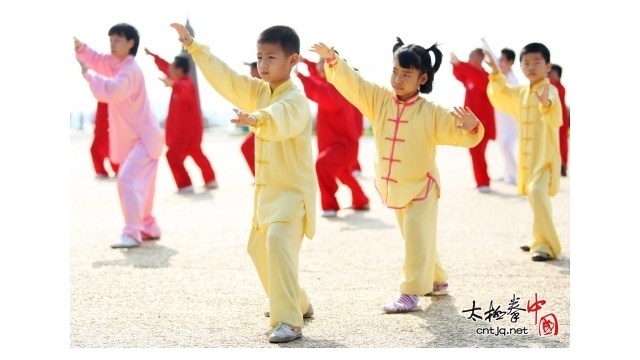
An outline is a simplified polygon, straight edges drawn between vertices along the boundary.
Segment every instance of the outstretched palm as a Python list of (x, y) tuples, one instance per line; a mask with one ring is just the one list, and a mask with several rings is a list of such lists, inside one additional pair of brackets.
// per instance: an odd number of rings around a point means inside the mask
[(549, 97), (549, 83), (545, 83), (543, 89), (539, 92), (536, 91), (535, 94), (539, 101), (539, 102), (545, 106), (547, 106), (550, 104)]
[(469, 131), (476, 127), (480, 121), (471, 110), (469, 107), (464, 108), (458, 107), (454, 107), (454, 111), (450, 113), (457, 119), (459, 123), (457, 126), (457, 128)]
[(328, 59), (335, 57), (335, 53), (333, 47), (329, 48), (328, 46), (321, 42), (317, 44), (314, 44), (310, 50), (310, 51), (314, 52), (318, 54), (323, 58)]
[(193, 41), (193, 40), (187, 29), (182, 25), (177, 23), (172, 23), (170, 26), (176, 30), (179, 36), (178, 40), (185, 46), (190, 46)]

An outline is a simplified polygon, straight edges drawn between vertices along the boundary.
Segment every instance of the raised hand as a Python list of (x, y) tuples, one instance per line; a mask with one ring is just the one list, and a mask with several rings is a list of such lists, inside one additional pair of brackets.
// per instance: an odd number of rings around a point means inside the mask
[(543, 88), (540, 92), (535, 91), (535, 94), (539, 101), (543, 106), (550, 106), (551, 104), (550, 100), (549, 99), (549, 83), (545, 83), (544, 87)]
[(147, 55), (153, 55), (152, 51), (151, 53), (145, 46), (144, 50)]
[(231, 119), (231, 123), (242, 125), (247, 125), (251, 126), (256, 124), (256, 118), (252, 115), (251, 114), (241, 110), (235, 108), (232, 110), (236, 113), (237, 117), (236, 119)]
[(493, 73), (499, 73), (500, 71), (496, 63), (495, 63), (491, 54), (488, 50), (484, 49), (483, 50), (484, 56), (484, 60), (491, 68)]
[(329, 48), (328, 46), (321, 42), (313, 45), (311, 49), (309, 49), (309, 50), (318, 54), (323, 58), (327, 59), (331, 59), (336, 56), (335, 55), (334, 49), (333, 47)]
[(450, 54), (451, 59), (450, 62), (452, 65), (456, 65), (460, 62), (456, 55), (452, 52)]
[(185, 46), (190, 46), (193, 41), (193, 40), (187, 29), (182, 25), (177, 23), (172, 23), (170, 26), (176, 30), (179, 36), (178, 40)]
[(166, 77), (159, 77), (160, 80), (164, 83), (166, 87), (172, 87), (173, 85), (173, 81), (170, 79)]
[(464, 108), (460, 107), (454, 107), (454, 111), (450, 112), (458, 121), (457, 128), (464, 130), (469, 131), (475, 128), (478, 124), (479, 120), (471, 110), (469, 107)]
[(88, 69), (85, 64), (84, 62), (80, 61), (77, 62), (80, 64), (81, 68), (81, 73), (84, 74), (88, 71)]
[(76, 51), (80, 49), (81, 46), (82, 48), (83, 43), (78, 39), (75, 37), (73, 37), (74, 43), (74, 47)]

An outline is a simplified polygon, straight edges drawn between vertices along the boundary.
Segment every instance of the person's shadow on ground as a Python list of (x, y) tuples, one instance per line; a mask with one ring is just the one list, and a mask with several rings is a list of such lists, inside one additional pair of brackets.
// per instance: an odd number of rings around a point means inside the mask
[(164, 268), (170, 266), (170, 258), (178, 253), (176, 250), (157, 244), (157, 242), (145, 241), (140, 247), (134, 248), (113, 250), (115, 251), (119, 251), (124, 255), (124, 259), (101, 261), (97, 261), (92, 264), (92, 268), (99, 268), (105, 266), (132, 266), (136, 268)]

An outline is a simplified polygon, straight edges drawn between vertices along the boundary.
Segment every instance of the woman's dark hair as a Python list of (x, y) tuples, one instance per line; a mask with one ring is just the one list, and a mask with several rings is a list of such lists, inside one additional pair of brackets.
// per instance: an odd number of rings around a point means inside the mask
[(125, 23), (121, 23), (113, 26), (108, 32), (108, 36), (115, 35), (125, 37), (127, 41), (134, 39), (134, 46), (130, 49), (129, 54), (135, 56), (136, 56), (140, 41), (140, 37), (138, 32), (135, 27)]
[[(413, 68), (419, 71), (421, 76), (425, 72), (427, 75), (427, 81), (419, 87), (419, 92), (422, 93), (429, 94), (433, 89), (434, 75), (438, 70), (442, 62), (443, 56), (442, 52), (437, 48), (438, 44), (437, 43), (426, 49), (423, 47), (418, 45), (412, 44), (405, 45), (401, 39), (397, 36), (397, 42), (393, 47), (394, 60), (397, 59), (399, 64), (402, 68), (409, 69)], [(433, 66), (429, 52), (433, 52), (435, 62), (434, 60)]]

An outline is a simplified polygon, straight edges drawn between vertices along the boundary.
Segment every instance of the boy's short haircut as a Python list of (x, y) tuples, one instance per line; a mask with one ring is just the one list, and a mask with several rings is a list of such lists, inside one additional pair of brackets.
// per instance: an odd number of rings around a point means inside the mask
[(516, 55), (516, 54), (513, 50), (508, 48), (505, 48), (501, 50), (501, 53), (510, 61), (515, 61)]
[(175, 56), (175, 67), (181, 69), (182, 69), (183, 73), (188, 74), (190, 70), (190, 65), (189, 60), (187, 57), (178, 55), (180, 56)]
[(129, 54), (135, 56), (136, 56), (140, 41), (140, 37), (138, 32), (135, 27), (125, 23), (120, 23), (113, 26), (108, 32), (108, 36), (116, 35), (120, 36), (125, 37), (127, 41), (134, 39), (134, 46), (130, 49)]
[(558, 73), (558, 77), (561, 78), (562, 74), (562, 67), (556, 64), (552, 64), (552, 66), (551, 70), (554, 71), (554, 70)]
[(543, 57), (544, 58), (546, 63), (550, 63), (550, 52), (548, 48), (544, 45), (540, 43), (531, 43), (527, 45), (521, 50), (519, 61), (522, 62), (522, 58), (524, 54), (540, 53)]
[(473, 50), (474, 54), (475, 52), (476, 54), (484, 59), (484, 53), (482, 49), (481, 48), (477, 48)]
[(288, 26), (276, 25), (278, 26), (273, 26), (261, 32), (257, 41), (258, 44), (275, 44), (279, 45), (285, 54), (287, 56), (300, 53), (300, 39), (295, 30)]

